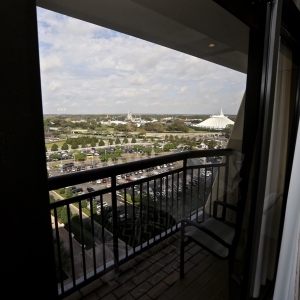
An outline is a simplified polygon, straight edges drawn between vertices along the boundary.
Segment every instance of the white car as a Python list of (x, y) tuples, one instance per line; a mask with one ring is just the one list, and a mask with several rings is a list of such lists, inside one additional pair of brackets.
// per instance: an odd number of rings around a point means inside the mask
[[(100, 210), (101, 210), (101, 203), (98, 202), (97, 205), (97, 209)], [(108, 205), (108, 203), (107, 202), (103, 202), (103, 208), (107, 207)]]
[(95, 181), (97, 182), (95, 183), (100, 184), (101, 183), (101, 179), (99, 179)]

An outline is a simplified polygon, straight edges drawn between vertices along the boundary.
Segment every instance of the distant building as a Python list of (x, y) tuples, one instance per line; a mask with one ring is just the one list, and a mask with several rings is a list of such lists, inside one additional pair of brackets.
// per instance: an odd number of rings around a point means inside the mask
[(205, 129), (207, 129), (222, 130), (226, 128), (227, 125), (234, 125), (234, 122), (224, 115), (222, 110), (221, 108), (220, 115), (213, 115), (209, 118), (202, 122), (194, 125), (192, 126)]

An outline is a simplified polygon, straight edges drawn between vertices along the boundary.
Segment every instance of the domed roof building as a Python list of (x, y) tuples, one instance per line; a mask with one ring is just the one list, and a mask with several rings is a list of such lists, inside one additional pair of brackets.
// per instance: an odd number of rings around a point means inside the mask
[(220, 115), (213, 115), (209, 118), (202, 122), (195, 125), (193, 126), (196, 127), (206, 129), (211, 129), (220, 130), (225, 129), (227, 125), (233, 125), (234, 123), (234, 122), (224, 115), (222, 109), (221, 110)]

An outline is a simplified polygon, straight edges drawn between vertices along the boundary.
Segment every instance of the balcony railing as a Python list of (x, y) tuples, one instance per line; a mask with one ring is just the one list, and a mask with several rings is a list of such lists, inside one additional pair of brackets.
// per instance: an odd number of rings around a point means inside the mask
[[(56, 200), (50, 204), (57, 269), (58, 294), (62, 298), (72, 293), (113, 269), (118, 270), (120, 265), (178, 231), (181, 218), (189, 218), (200, 222), (210, 216), (213, 200), (227, 201), (230, 158), (234, 152), (229, 149), (220, 149), (216, 150), (189, 151), (96, 169), (49, 178), (49, 190)], [(85, 193), (72, 193), (71, 186), (81, 185)], [(94, 187), (94, 191), (86, 192), (86, 186)], [(105, 185), (96, 182), (107, 180)]]

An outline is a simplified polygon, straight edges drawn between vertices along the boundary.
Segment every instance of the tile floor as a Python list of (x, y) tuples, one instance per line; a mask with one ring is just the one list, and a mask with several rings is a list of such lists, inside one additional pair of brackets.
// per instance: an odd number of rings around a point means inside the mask
[[(76, 300), (83, 299), (88, 300), (139, 299), (144, 300), (151, 299), (174, 300), (194, 300), (198, 299), (205, 300), (214, 300), (237, 299), (238, 288), (229, 289), (228, 278), (228, 265), (227, 261), (220, 261), (198, 246), (192, 243), (185, 248), (185, 276), (182, 280), (179, 275), (179, 245), (180, 237), (178, 233), (133, 259), (120, 266), (120, 271), (118, 274), (112, 271), (79, 291), (65, 298), (67, 300)], [(229, 291), (235, 290), (233, 295), (229, 295)]]

